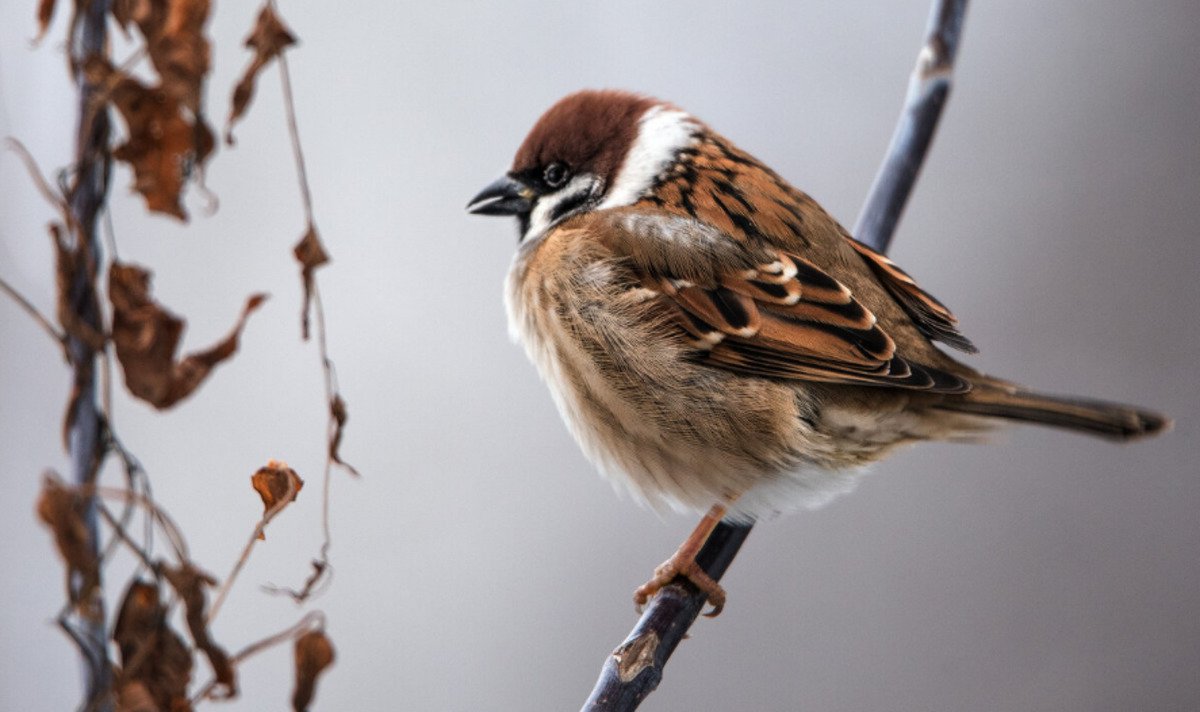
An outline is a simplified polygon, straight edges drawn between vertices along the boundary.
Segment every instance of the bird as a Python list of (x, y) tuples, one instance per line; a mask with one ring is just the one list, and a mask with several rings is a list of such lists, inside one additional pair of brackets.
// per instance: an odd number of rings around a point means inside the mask
[(976, 371), (934, 344), (967, 353), (977, 352), (951, 311), (887, 256), (858, 241), (812, 198), (700, 120), (671, 103), (621, 90), (583, 90), (564, 97), (542, 114), (519, 147), (509, 170), (469, 201), (469, 214), (516, 217), (519, 242), (504, 285), (509, 329), (545, 381), (565, 423), (587, 457), (605, 476), (650, 507), (703, 513), (697, 528), (633, 595), (639, 609), (676, 576), (691, 580), (717, 615), (725, 605), (725, 591), (697, 565), (695, 557), (720, 521), (748, 522), (821, 506), (854, 488), (866, 467), (906, 444), (936, 440), (975, 440), (1003, 420), (1048, 425), (1121, 442), (1153, 435), (1171, 427), (1169, 418), (1136, 407), (1083, 398), (1045, 394)]

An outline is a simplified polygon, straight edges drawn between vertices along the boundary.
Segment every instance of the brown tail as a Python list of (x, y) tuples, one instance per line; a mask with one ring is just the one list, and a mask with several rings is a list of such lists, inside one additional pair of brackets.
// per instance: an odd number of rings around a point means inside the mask
[(1171, 427), (1171, 420), (1161, 415), (1126, 405), (1088, 399), (1044, 394), (1004, 385), (980, 384), (972, 391), (957, 399), (948, 399), (937, 406), (943, 409), (977, 415), (1050, 425), (1112, 440), (1123, 441), (1151, 436)]

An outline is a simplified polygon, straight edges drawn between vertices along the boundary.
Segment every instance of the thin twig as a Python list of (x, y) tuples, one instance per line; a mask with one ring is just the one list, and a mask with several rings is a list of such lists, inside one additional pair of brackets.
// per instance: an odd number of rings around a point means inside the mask
[[(318, 559), (313, 561), (314, 572), (299, 591), (283, 590), (299, 602), (307, 599), (314, 591), (319, 582), (326, 581), (333, 571), (328, 558), (332, 542), (330, 523), (331, 479), (333, 464), (339, 464), (352, 474), (359, 474), (353, 468), (339, 460), (335, 461), (335, 443), (341, 427), (338, 421), (336, 405), (340, 399), (332, 360), (329, 356), (325, 313), (315, 274), (310, 282), (311, 308), (315, 316), (319, 357), (323, 372), (325, 398), (328, 409), (326, 458), (323, 472), (322, 495), (322, 524), (323, 540)], [(298, 185), (309, 231), (316, 233), (312, 195), (298, 128), (297, 114), (286, 53), (280, 52), (277, 58), (284, 106), (297, 174)], [(273, 10), (277, 10), (275, 0), (268, 0), (267, 4)], [(281, 592), (273, 587), (267, 590)]]
[(21, 307), (57, 342), (62, 346), (66, 344), (66, 335), (57, 329), (50, 320), (39, 311), (36, 307), (5, 280), (0, 276), (0, 289), (7, 293)]
[[(279, 65), (283, 96), (287, 120), (297, 172), (299, 185), (307, 222), (310, 226), (314, 224), (312, 200), (302, 148), (300, 140), (287, 58), (285, 53), (280, 52), (277, 58)], [(275, 0), (269, 0), (268, 4), (275, 10)]]
[(269, 509), (265, 512), (256, 525), (230, 573), (224, 580), (214, 599), (213, 603), (208, 612), (207, 621), (210, 625), (215, 619), (223, 603), (242, 569), (247, 562), (255, 545), (260, 539), (270, 521), (286, 507), (293, 502), (298, 491), (294, 480), (290, 477), (286, 480), (288, 488), (283, 496)]
[(145, 495), (127, 490), (107, 487), (97, 487), (94, 491), (95, 495), (107, 499), (125, 502), (131, 502), (141, 507), (150, 514), (166, 536), (168, 542), (171, 546), (176, 559), (182, 564), (191, 560), (186, 540), (183, 536), (178, 526), (166, 511)]
[(131, 539), (122, 524), (106, 507), (101, 504), (98, 509), (102, 517), (113, 531), (114, 535), (113, 541), (122, 543), (139, 558), (141, 562), (147, 569), (154, 571), (156, 567), (148, 552), (144, 550)]
[[(295, 624), (284, 630), (248, 645), (229, 658), (230, 664), (235, 667), (249, 658), (265, 650), (295, 638), (302, 633), (312, 630), (318, 630), (324, 627), (325, 621), (324, 613), (320, 611), (311, 611), (304, 616)], [(207, 698), (218, 683), (215, 679), (210, 679), (193, 697), (191, 701), (194, 705)]]
[(61, 192), (53, 189), (40, 170), (35, 160), (23, 143), (12, 137), (7, 137), (5, 141), (6, 147), (15, 153), (24, 165), (36, 188), (46, 201), (69, 215), (69, 208), (66, 204)]
[[(854, 232), (857, 239), (881, 251), (886, 251), (928, 149), (949, 92), (954, 61), (968, 0), (934, 0), (926, 36), (918, 58), (899, 123)], [(706, 603), (706, 596), (688, 581), (677, 579), (657, 593), (626, 640), (607, 657), (595, 687), (582, 709), (588, 712), (632, 711), (659, 685), (665, 664)], [(754, 526), (720, 523), (695, 559), (712, 579), (719, 580)]]

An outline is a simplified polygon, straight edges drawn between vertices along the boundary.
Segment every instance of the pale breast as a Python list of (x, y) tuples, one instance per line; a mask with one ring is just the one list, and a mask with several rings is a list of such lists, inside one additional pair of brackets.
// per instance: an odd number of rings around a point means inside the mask
[[(586, 454), (606, 476), (652, 507), (701, 510), (733, 496), (744, 495), (742, 513), (750, 516), (822, 503), (849, 486), (850, 473), (831, 473), (817, 465), (831, 446), (817, 428), (815, 405), (796, 386), (741, 376), (693, 362), (689, 349), (657, 293), (641, 287), (619, 258), (607, 253), (582, 230), (562, 229), (522, 246), (512, 264), (506, 289), (510, 329), (549, 386), (562, 416)], [(754, 488), (772, 490), (771, 497), (754, 496)]]

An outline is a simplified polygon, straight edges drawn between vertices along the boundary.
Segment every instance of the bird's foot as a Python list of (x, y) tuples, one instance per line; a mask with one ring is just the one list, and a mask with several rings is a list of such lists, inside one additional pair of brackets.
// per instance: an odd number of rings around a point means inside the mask
[(694, 555), (680, 551), (656, 568), (651, 579), (635, 590), (633, 598), (639, 614), (650, 599), (654, 597), (659, 591), (677, 577), (684, 577), (705, 594), (707, 603), (713, 607), (703, 615), (711, 618), (717, 616), (723, 609), (726, 598), (725, 590), (696, 563)]

